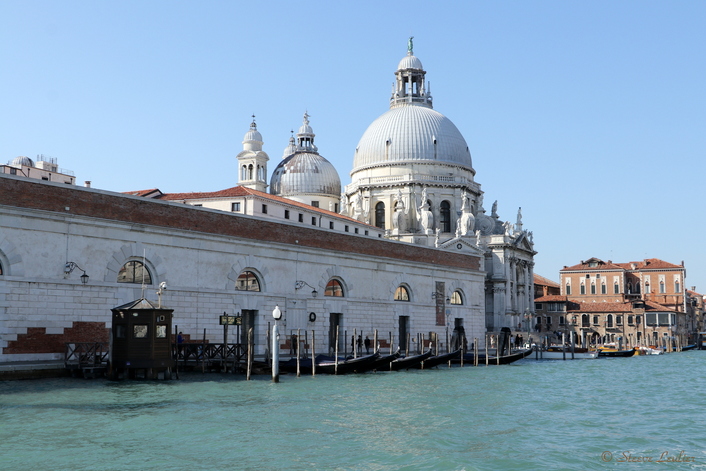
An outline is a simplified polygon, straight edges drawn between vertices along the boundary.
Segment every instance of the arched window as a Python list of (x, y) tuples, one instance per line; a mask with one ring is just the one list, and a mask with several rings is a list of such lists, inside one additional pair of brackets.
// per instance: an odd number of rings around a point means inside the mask
[(613, 316), (612, 314), (608, 314), (606, 318), (606, 327), (611, 328), (613, 327)]
[(375, 226), (384, 230), (385, 226), (385, 206), (383, 202), (378, 202), (375, 207)]
[[(675, 293), (680, 293), (680, 283), (677, 279), (675, 282)], [(2, 274), (2, 268), (0, 265), (0, 274)]]
[(253, 166), (251, 163), (248, 167), (248, 180), (252, 180), (253, 178)]
[(666, 292), (664, 280), (660, 280), (659, 283), (659, 292), (663, 294), (664, 293)]
[(397, 288), (394, 295), (394, 300), (397, 301), (410, 301), (408, 289), (405, 286), (401, 285), (397, 287)]
[(582, 318), (581, 316), (582, 322), (582, 327), (587, 328), (585, 327), (590, 327), (590, 322), (589, 315), (587, 314), (582, 314)]
[(246, 271), (248, 270), (242, 272), (236, 280), (235, 289), (242, 291), (250, 291), (259, 292), (261, 291), (259, 279), (257, 277), (252, 271)]
[(331, 279), (326, 286), (324, 296), (340, 297), (344, 297), (343, 287), (340, 281), (335, 279)]
[(596, 294), (596, 288), (595, 283), (591, 283), (591, 294)]
[(461, 294), (460, 290), (455, 290), (452, 294), (450, 300), (450, 304), (455, 305), (462, 305), (464, 304), (463, 299), (462, 292)]
[(0, 275), (3, 275), (3, 268), (1, 262), (0, 265)]
[(241, 169), (241, 179), (242, 181), (247, 180), (247, 168), (244, 164)]
[(645, 294), (650, 294), (650, 286), (649, 281), (646, 281), (645, 284)]
[(134, 283), (152, 285), (152, 278), (149, 271), (141, 261), (133, 260), (128, 262), (118, 271), (117, 283)]
[(567, 282), (566, 287), (565, 294), (567, 295), (571, 295), (571, 285), (568, 283)]
[(442, 232), (451, 232), (451, 224), (450, 203), (447, 201), (442, 201), (440, 205), (440, 228)]

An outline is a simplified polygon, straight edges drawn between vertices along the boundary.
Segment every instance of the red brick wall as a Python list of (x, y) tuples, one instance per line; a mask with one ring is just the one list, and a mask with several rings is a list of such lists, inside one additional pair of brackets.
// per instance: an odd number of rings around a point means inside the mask
[(64, 329), (64, 334), (46, 334), (46, 328), (28, 328), (27, 333), (18, 335), (17, 340), (8, 342), (8, 346), (3, 349), (3, 354), (26, 354), (49, 353), (65, 353), (65, 343), (96, 342), (109, 342), (109, 331), (105, 326), (105, 322), (73, 322), (72, 327)]
[(479, 269), (480, 261), (478, 257), (422, 247), (404, 243), (394, 243), (379, 239), (313, 229), (224, 213), (204, 210), (176, 203), (168, 203), (144, 198), (113, 194), (67, 185), (61, 186), (38, 181), (26, 180), (0, 176), (0, 204), (9, 206), (45, 210), (65, 214), (71, 214), (139, 224), (159, 226), (287, 244), (419, 262), (458, 268)]

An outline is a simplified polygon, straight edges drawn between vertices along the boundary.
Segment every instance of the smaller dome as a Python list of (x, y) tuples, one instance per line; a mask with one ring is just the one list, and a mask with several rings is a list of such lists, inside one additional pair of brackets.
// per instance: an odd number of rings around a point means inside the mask
[(336, 198), (340, 197), (341, 189), (340, 179), (335, 168), (327, 159), (316, 153), (299, 151), (282, 160), (274, 171), (270, 183), (270, 194), (287, 197), (309, 194), (324, 195)]
[(9, 165), (14, 166), (20, 167), (21, 166), (34, 167), (35, 165), (32, 159), (28, 157), (24, 156), (19, 156), (17, 157), (11, 161)]
[(423, 70), (422, 62), (415, 56), (410, 53), (399, 62), (398, 66), (398, 70), (412, 69), (416, 69)]

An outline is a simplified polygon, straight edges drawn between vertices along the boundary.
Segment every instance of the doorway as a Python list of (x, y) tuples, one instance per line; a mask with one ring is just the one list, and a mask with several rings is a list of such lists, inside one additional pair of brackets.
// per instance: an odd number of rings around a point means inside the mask
[[(335, 355), (336, 339), (336, 333), (342, 322), (342, 313), (330, 313), (329, 340), (329, 355)], [(338, 346), (339, 352), (343, 351), (341, 347), (341, 344), (343, 332), (339, 332), (339, 339)]]
[(399, 316), (399, 345), (402, 352), (407, 354), (409, 346), (408, 344), (409, 324), (409, 316)]

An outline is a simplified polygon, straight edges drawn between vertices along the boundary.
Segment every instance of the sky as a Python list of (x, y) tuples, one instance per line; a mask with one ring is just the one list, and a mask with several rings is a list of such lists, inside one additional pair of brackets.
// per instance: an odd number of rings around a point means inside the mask
[(55, 157), (60, 167), (73, 171), (79, 185), (88, 179), (94, 188), (120, 192), (156, 188), (168, 193), (219, 190), (238, 185), (237, 156), (254, 113), (273, 171), (306, 110), (319, 152), (336, 166), (343, 185), (349, 183), (354, 151), (367, 126), (388, 109), (396, 65), (406, 55), (408, 38), (414, 35), (414, 54), (422, 61), (436, 109), (455, 124), (468, 143), (487, 207), (497, 200), (500, 218), (514, 222), (521, 206), (524, 228), (534, 232), (536, 273), (558, 282), (560, 269), (593, 257), (620, 262), (657, 258), (687, 266), (686, 286), (706, 294), (706, 253), (699, 245), (706, 230), (702, 184), (706, 143), (706, 1), (597, 0), (588, 2), (550, 1), (304, 1), (74, 1), (1, 0), (0, 5), (0, 149), (0, 161), (5, 164), (19, 155)]

